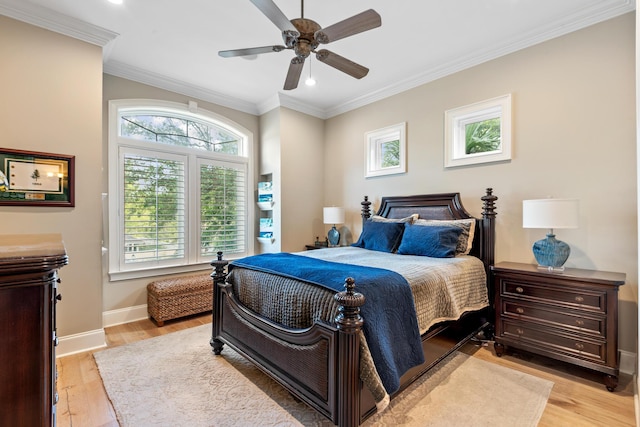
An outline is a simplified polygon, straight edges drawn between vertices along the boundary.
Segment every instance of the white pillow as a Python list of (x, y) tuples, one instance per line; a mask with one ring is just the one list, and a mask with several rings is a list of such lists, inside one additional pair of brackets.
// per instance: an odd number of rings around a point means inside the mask
[(371, 221), (378, 222), (382, 222), (405, 223), (412, 223), (416, 220), (418, 219), (419, 215), (417, 214), (411, 214), (413, 215), (403, 218), (387, 218), (382, 216), (376, 215), (371, 216)]

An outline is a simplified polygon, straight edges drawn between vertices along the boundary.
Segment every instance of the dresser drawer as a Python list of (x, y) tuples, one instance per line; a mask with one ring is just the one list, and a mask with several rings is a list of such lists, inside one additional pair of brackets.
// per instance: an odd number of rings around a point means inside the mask
[(591, 310), (605, 313), (607, 308), (606, 291), (572, 288), (565, 286), (555, 286), (519, 280), (515, 281), (508, 278), (503, 278), (499, 280), (499, 288), (501, 296), (548, 303), (560, 305), (568, 307)]
[(525, 301), (508, 298), (503, 298), (499, 309), (501, 315), (515, 320), (532, 321), (566, 330), (572, 332), (589, 334), (597, 338), (602, 338), (606, 337), (606, 328), (607, 324), (605, 316), (587, 312), (574, 310), (567, 310), (565, 308), (540, 304), (529, 304)]
[(501, 336), (507, 342), (517, 345), (517, 343), (524, 344), (528, 344), (540, 348), (544, 348), (555, 353), (561, 353), (593, 362), (606, 365), (607, 343), (600, 340), (591, 340), (585, 337), (573, 336), (569, 334), (566, 335), (552, 328), (537, 328), (533, 325), (525, 322), (512, 322), (503, 318), (502, 323), (502, 332)]

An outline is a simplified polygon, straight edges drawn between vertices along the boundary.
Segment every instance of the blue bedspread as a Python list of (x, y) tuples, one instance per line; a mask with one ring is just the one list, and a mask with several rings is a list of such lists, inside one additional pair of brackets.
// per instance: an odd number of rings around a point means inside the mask
[(361, 312), (364, 319), (363, 331), (378, 373), (387, 392), (391, 394), (398, 390), (400, 377), (410, 368), (424, 362), (424, 358), (411, 289), (405, 278), (398, 273), (385, 269), (352, 265), (326, 261), (288, 253), (276, 253), (252, 256), (231, 262), (230, 269), (236, 266), (275, 274), (316, 284), (337, 292), (343, 290), (346, 277), (353, 277), (356, 281), (356, 291), (361, 293), (367, 298)]

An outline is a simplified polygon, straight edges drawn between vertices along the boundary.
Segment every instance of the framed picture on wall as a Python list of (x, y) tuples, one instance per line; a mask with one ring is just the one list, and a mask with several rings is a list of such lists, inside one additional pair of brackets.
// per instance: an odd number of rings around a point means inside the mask
[(365, 133), (365, 177), (371, 177), (394, 174), (406, 173), (406, 122), (401, 123)]
[(505, 161), (511, 159), (511, 94), (502, 96), (465, 106), (445, 111), (445, 168), (483, 163)]
[(19, 206), (33, 206), (74, 207), (74, 178), (75, 156), (29, 151), (0, 148), (0, 205)]

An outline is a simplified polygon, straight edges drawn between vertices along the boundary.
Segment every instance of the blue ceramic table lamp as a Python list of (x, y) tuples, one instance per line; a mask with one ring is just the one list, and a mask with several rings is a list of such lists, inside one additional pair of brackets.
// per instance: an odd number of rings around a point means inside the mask
[(533, 252), (539, 267), (551, 271), (564, 271), (564, 265), (570, 254), (570, 249), (569, 245), (555, 238), (554, 229), (578, 228), (578, 199), (559, 199), (549, 198), (547, 199), (523, 200), (523, 228), (545, 228), (550, 230), (545, 238), (534, 243)]
[(344, 208), (340, 207), (323, 207), (323, 220), (324, 224), (332, 224), (332, 228), (330, 229), (327, 236), (328, 238), (329, 246), (338, 246), (340, 238), (340, 232), (336, 229), (335, 224), (340, 224), (344, 223), (345, 213)]

